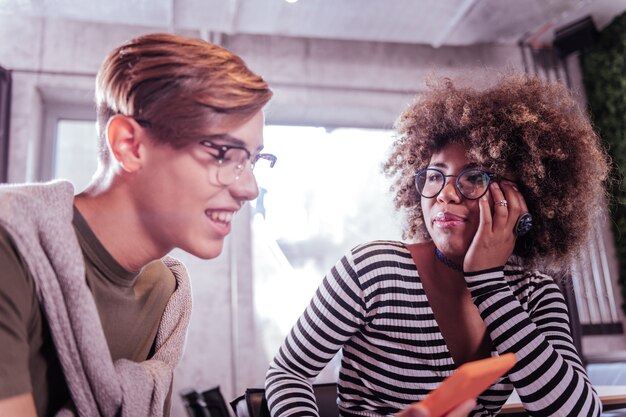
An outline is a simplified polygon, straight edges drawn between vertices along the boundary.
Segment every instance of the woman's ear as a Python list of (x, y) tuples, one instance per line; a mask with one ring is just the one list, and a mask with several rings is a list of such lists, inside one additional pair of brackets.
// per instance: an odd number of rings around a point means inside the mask
[(142, 156), (141, 149), (142, 145), (141, 132), (141, 128), (137, 122), (130, 117), (122, 115), (115, 115), (109, 120), (106, 131), (106, 135), (107, 144), (115, 160), (123, 170), (130, 173), (135, 172), (141, 168), (142, 164)]

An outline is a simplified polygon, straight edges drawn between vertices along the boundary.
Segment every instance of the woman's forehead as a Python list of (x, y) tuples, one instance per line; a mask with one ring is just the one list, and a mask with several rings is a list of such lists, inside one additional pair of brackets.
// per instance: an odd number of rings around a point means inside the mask
[(464, 144), (456, 143), (450, 143), (432, 154), (430, 160), (430, 165), (449, 164), (456, 164), (454, 165), (462, 164), (464, 165), (471, 161), (468, 154), (468, 148)]

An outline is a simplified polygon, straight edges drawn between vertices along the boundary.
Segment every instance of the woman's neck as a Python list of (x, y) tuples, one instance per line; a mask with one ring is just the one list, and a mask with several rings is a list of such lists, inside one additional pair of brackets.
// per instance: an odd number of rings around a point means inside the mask
[(434, 253), (437, 260), (439, 261), (447, 267), (455, 271), (463, 273), (463, 266), (460, 264), (450, 259), (442, 252), (436, 247), (434, 249)]

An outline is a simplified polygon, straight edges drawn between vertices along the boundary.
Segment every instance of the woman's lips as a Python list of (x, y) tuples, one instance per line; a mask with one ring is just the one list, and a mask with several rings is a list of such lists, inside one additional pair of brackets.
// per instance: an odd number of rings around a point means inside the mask
[(465, 219), (460, 216), (445, 212), (438, 212), (435, 217), (434, 222), (435, 226), (442, 228), (448, 228), (455, 227), (461, 225), (465, 223)]

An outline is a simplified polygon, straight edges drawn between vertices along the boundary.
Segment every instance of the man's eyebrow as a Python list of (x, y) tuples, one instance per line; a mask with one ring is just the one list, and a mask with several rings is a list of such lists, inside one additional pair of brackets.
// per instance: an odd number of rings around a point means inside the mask
[(241, 140), (227, 134), (217, 134), (213, 135), (210, 135), (203, 138), (203, 140), (215, 141), (220, 142), (226, 142), (233, 145), (244, 147), (245, 143)]
[[(227, 142), (224, 144), (230, 144), (234, 146), (239, 146), (247, 149), (245, 145), (245, 142), (237, 138), (227, 134), (218, 134), (214, 135), (210, 135), (203, 138), (203, 140), (208, 140), (212, 142), (214, 141), (221, 142)], [(261, 144), (253, 153), (262, 151), (261, 150), (265, 147)]]

